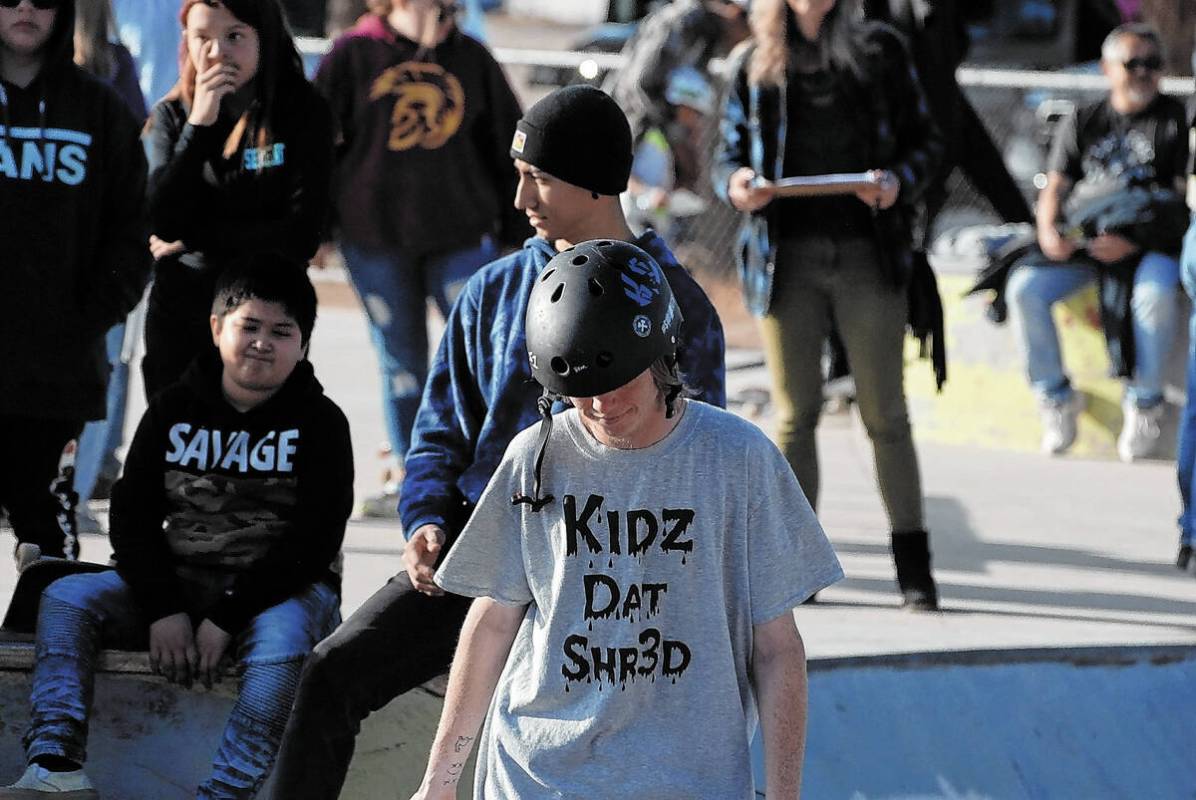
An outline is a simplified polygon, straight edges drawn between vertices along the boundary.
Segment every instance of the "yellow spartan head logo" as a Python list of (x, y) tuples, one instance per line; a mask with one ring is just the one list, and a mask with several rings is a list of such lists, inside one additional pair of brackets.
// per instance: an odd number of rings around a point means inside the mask
[(392, 94), (396, 97), (392, 114), (392, 127), (387, 146), (391, 151), (403, 151), (419, 146), (425, 149), (436, 149), (444, 145), (460, 128), (464, 113), (464, 94), (460, 81), (437, 64), (421, 62), (405, 62), (384, 71), (374, 82), (370, 91), (370, 99), (375, 100)]

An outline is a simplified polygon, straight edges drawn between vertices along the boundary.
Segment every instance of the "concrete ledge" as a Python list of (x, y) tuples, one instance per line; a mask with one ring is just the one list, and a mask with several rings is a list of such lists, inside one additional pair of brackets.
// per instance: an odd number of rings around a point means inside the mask
[[(98, 661), (98, 671), (104, 673), (117, 673), (135, 675), (151, 675), (148, 653), (143, 651), (104, 650), (100, 654)], [(26, 636), (16, 639), (10, 634), (5, 634), (5, 639), (0, 640), (0, 671), (31, 671), (35, 658), (33, 636)]]
[[(208, 691), (199, 686), (185, 689), (150, 673), (148, 653), (106, 650), (100, 654), (85, 770), (106, 800), (190, 800), (196, 787), (209, 774), (211, 761), (236, 696), (236, 673), (230, 669), (225, 680)], [(444, 681), (439, 678), (387, 705), (364, 722), (342, 796), (361, 800), (407, 796), (418, 788), (442, 708)], [(29, 723), (30, 675), (34, 660), (33, 637), (7, 634), (0, 641), (0, 785), (16, 778), (24, 770), (25, 760), (21, 739)], [(471, 787), (474, 762), (471, 757), (461, 782)]]

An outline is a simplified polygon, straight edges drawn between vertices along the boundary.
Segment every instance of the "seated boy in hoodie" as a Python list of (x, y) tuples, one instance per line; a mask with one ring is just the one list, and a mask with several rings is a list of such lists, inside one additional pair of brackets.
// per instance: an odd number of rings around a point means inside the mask
[(17, 783), (0, 791), (0, 798), (99, 797), (83, 771), (96, 655), (101, 646), (149, 649), (152, 668), (173, 682), (212, 684), (235, 657), (240, 690), (208, 778), (198, 789), (197, 798), (252, 797), (268, 774), (286, 724), (304, 657), (339, 624), (339, 575), (334, 571), (352, 504), (353, 463), (347, 419), (322, 390), (305, 356), (316, 313), (316, 294), (301, 265), (259, 255), (242, 268), (225, 273), (217, 286), (210, 319), (215, 349), (195, 361), (181, 380), (154, 398), (139, 425), (111, 503), (111, 539), (117, 565), (115, 571), (70, 576), (53, 583), (41, 597), (29, 727), (24, 739), (29, 767)]

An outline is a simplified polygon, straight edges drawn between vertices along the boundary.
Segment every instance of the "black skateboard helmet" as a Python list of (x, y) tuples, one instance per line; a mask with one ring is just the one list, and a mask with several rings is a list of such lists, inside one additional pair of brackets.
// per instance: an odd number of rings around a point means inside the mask
[(660, 356), (675, 356), (683, 317), (661, 268), (649, 254), (633, 244), (616, 240), (593, 240), (580, 243), (554, 256), (538, 276), (529, 298), (526, 316), (526, 339), (533, 376), (546, 390), (566, 397), (593, 397), (621, 387), (651, 366)]

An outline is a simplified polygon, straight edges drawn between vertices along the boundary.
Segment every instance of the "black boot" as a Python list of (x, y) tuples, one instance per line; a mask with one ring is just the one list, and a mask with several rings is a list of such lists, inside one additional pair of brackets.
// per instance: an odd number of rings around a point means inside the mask
[(928, 542), (928, 533), (924, 530), (907, 532), (894, 532), (891, 537), (891, 545), (895, 563), (899, 587), (903, 597), (903, 607), (919, 611), (935, 611), (939, 609), (937, 588), (930, 571), (931, 559)]
[(1177, 557), (1176, 564), (1177, 568), (1182, 571), (1186, 571), (1192, 556), (1192, 547), (1187, 544), (1181, 544)]

